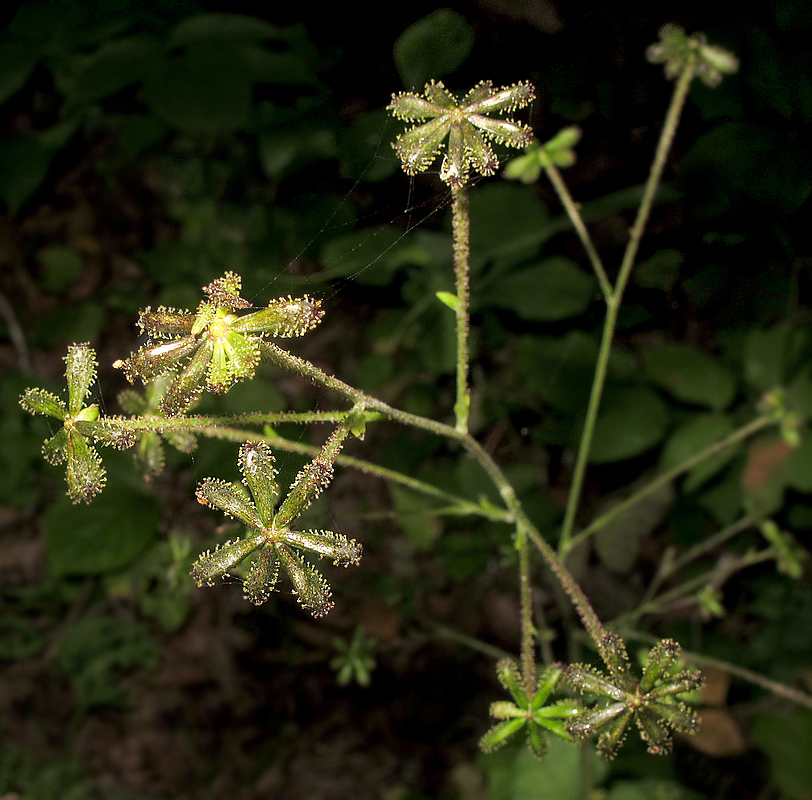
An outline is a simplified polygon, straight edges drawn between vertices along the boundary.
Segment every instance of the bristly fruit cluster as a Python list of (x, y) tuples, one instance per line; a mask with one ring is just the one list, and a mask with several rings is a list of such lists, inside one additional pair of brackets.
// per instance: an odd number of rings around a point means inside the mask
[(103, 489), (106, 480), (105, 471), (94, 445), (96, 443), (121, 449), (131, 447), (135, 442), (134, 434), (116, 425), (116, 419), (99, 421), (99, 407), (95, 404), (85, 406), (85, 400), (97, 373), (97, 361), (95, 351), (86, 343), (71, 345), (65, 358), (66, 366), (65, 374), (68, 390), (68, 404), (48, 391), (40, 389), (27, 389), (20, 399), (21, 406), (30, 413), (49, 416), (60, 421), (62, 426), (53, 437), (45, 442), (42, 450), (45, 460), (54, 465), (66, 463), (66, 477), (69, 495), (74, 503), (89, 502)]
[(439, 155), (444, 141), (448, 136), (448, 144), (440, 172), (441, 179), (453, 187), (461, 187), (468, 182), (470, 170), (483, 175), (493, 175), (499, 165), (499, 161), (488, 140), (519, 149), (529, 144), (533, 134), (528, 127), (509, 119), (492, 118), (494, 114), (510, 113), (529, 104), (535, 97), (531, 84), (525, 82), (495, 89), (489, 81), (480, 82), (459, 101), (438, 81), (430, 81), (425, 87), (423, 96), (410, 92), (394, 95), (388, 108), (397, 119), (422, 123), (399, 135), (394, 143), (394, 147), (406, 173), (412, 175), (426, 170)]
[(671, 24), (665, 24), (659, 31), (659, 42), (653, 44), (647, 49), (646, 56), (651, 63), (664, 63), (666, 77), (670, 79), (678, 77), (692, 62), (695, 73), (703, 83), (712, 88), (720, 84), (724, 75), (738, 72), (739, 62), (735, 55), (719, 46), (708, 44), (705, 34), (697, 33), (689, 37), (681, 27)]
[(537, 678), (535, 691), (529, 694), (524, 684), (517, 664), (512, 659), (501, 659), (497, 665), (497, 675), (500, 682), (513, 698), (513, 702), (503, 701), (492, 703), (490, 710), (491, 716), (501, 721), (492, 726), (481, 739), (480, 746), (483, 751), (490, 752), (500, 747), (519, 730), (524, 729), (531, 752), (539, 759), (544, 756), (548, 748), (549, 731), (566, 740), (572, 740), (565, 723), (584, 710), (580, 704), (569, 699), (548, 703), (548, 699), (557, 687), (564, 673), (564, 668), (559, 664), (549, 665)]
[(289, 297), (272, 300), (266, 308), (242, 315), (235, 312), (252, 307), (250, 301), (240, 297), (241, 279), (235, 272), (229, 272), (202, 289), (210, 298), (201, 302), (195, 313), (161, 307), (154, 311), (149, 307), (141, 313), (138, 324), (153, 340), (126, 359), (114, 362), (114, 366), (123, 369), (130, 383), (139, 378), (145, 382), (171, 372), (174, 376), (161, 402), (160, 411), (168, 416), (176, 416), (185, 412), (205, 389), (214, 393), (224, 393), (235, 382), (252, 377), (261, 357), (260, 343), (266, 336), (289, 338), (303, 335), (319, 323), (323, 315), (319, 302), (307, 296), (295, 300)]
[(695, 733), (699, 722), (689, 707), (677, 699), (678, 695), (697, 690), (703, 685), (704, 679), (700, 671), (680, 669), (681, 648), (674, 640), (660, 640), (651, 650), (640, 678), (633, 676), (624, 643), (616, 634), (607, 633), (600, 645), (600, 654), (609, 672), (605, 674), (588, 665), (572, 664), (565, 669), (565, 680), (581, 693), (594, 697), (594, 702), (586, 712), (573, 717), (567, 724), (567, 730), (575, 739), (582, 740), (600, 732), (596, 751), (605, 758), (613, 758), (624, 741), (628, 726), (634, 720), (650, 754), (664, 754), (670, 752), (672, 741), (670, 730), (686, 733)]
[(301, 550), (332, 558), (334, 564), (346, 566), (358, 564), (363, 548), (355, 541), (335, 532), (314, 530), (296, 531), (290, 527), (330, 481), (334, 462), (348, 433), (347, 427), (339, 427), (331, 436), (318, 455), (299, 472), (284, 501), (274, 511), (279, 495), (274, 458), (266, 443), (249, 442), (242, 445), (237, 462), (244, 481), (241, 485), (209, 477), (199, 485), (196, 494), (200, 503), (216, 507), (243, 523), (250, 532), (246, 537), (224, 543), (213, 551), (202, 554), (193, 565), (192, 576), (199, 586), (210, 585), (251, 554), (256, 554), (244, 582), (245, 597), (258, 605), (266, 601), (278, 582), (280, 567), (287, 573), (300, 603), (316, 617), (326, 614), (333, 606), (329, 584), (316, 569), (296, 553)]

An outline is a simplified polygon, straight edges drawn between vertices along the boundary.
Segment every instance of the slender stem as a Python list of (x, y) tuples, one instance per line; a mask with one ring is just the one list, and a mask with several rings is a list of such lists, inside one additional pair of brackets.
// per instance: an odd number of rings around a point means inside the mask
[(473, 437), (450, 426), (396, 409), (355, 389), (304, 360), (285, 351), (272, 343), (262, 341), (261, 345), (263, 354), (269, 361), (340, 393), (362, 407), (378, 411), (387, 417), (401, 423), (429, 431), (446, 438), (459, 442), (475, 459), (485, 471), (498, 490), (511, 516), (511, 520), (517, 524), (517, 534), (529, 536), (551, 570), (569, 596), (590, 635), (598, 645), (606, 632), (582, 590), (555, 551), (544, 539), (526, 515), (513, 488), (497, 464)]
[(528, 697), (532, 697), (536, 691), (536, 676), (534, 646), (534, 633), (532, 600), (529, 570), (529, 557), (527, 537), (520, 537), (519, 546), (519, 567), (521, 615), (521, 652), (522, 674), (525, 691)]
[(774, 418), (766, 415), (755, 419), (733, 432), (723, 439), (705, 448), (656, 478), (624, 501), (591, 522), (586, 528), (570, 538), (566, 547), (561, 546), (559, 551), (564, 559), (571, 550), (595, 533), (611, 524), (624, 515), (629, 509), (679, 476), (691, 470), (694, 466), (748, 438), (758, 431), (776, 422)]
[[(165, 417), (147, 414), (137, 417), (106, 419), (105, 422), (134, 432), (145, 431), (169, 432), (176, 431), (186, 431), (195, 433), (222, 425), (274, 425), (288, 423), (308, 424), (321, 422), (340, 423), (345, 421), (350, 412), (344, 411), (333, 412), (299, 412), (250, 413), (215, 416), (194, 415), (178, 417)], [(367, 421), (372, 421), (377, 415), (367, 416)]]
[(467, 432), (470, 401), (468, 382), (469, 347), (468, 343), (469, 327), (470, 276), (469, 259), (469, 245), (470, 225), (467, 192), (464, 185), (453, 187), (452, 217), (453, 239), (453, 253), (455, 272), (456, 298), (456, 337), (457, 341), (456, 368), (456, 379), (457, 397), (455, 407), (456, 430), (462, 433)]
[[(437, 509), (435, 513), (442, 513), (461, 515), (476, 515), (496, 522), (513, 523), (513, 517), (508, 511), (492, 506), (483, 506), (472, 502), (466, 498), (452, 494), (433, 485), (364, 460), (340, 454), (336, 460), (338, 464), (360, 470), (364, 472), (404, 486), (424, 495), (436, 498), (449, 504), (448, 509)], [(249, 441), (262, 441), (277, 449), (309, 456), (317, 456), (320, 447), (296, 441), (292, 441), (276, 435), (271, 437), (239, 429), (222, 427), (207, 427), (195, 432), (211, 437), (240, 442)]]
[(584, 478), (602, 394), (618, 313), (656, 192), (695, 70), (694, 62), (692, 59), (680, 76), (671, 101), (637, 217), (633, 226), (614, 289), (607, 300), (607, 311), (597, 363), (585, 421), (580, 442), (558, 550), (563, 553), (569, 552), (576, 514), (580, 500)]
[(638, 606), (646, 606), (655, 596), (660, 587), (665, 580), (684, 566), (720, 545), (740, 532), (748, 529), (759, 521), (760, 515), (748, 515), (714, 534), (688, 550), (679, 557), (667, 559), (663, 561)]
[[(645, 614), (656, 613), (668, 604), (710, 584), (714, 584), (718, 588), (732, 575), (741, 570), (759, 563), (775, 558), (777, 554), (775, 548), (771, 547), (764, 550), (747, 554), (729, 562), (723, 562), (716, 567), (660, 595), (647, 603), (641, 605), (627, 615), (623, 615), (620, 620), (634, 624)], [(622, 621), (615, 621), (619, 625)]]
[(545, 170), (563, 205), (571, 222), (577, 233), (583, 245), (594, 271), (605, 299), (608, 301), (612, 293), (612, 288), (601, 259), (586, 228), (577, 205), (574, 201), (557, 167), (548, 160), (544, 165)]
[[(691, 651), (683, 650), (683, 655), (686, 661), (695, 663), (699, 666), (710, 666), (759, 686), (772, 693), (785, 698), (799, 705), (812, 709), (812, 696), (795, 688), (770, 679), (760, 674), (732, 663)], [(658, 638), (648, 634), (636, 631), (624, 632), (625, 638), (655, 644)]]

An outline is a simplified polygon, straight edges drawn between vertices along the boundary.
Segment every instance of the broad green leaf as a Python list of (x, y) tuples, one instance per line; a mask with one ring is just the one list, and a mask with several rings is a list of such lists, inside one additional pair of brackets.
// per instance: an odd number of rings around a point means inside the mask
[[(519, 748), (506, 751), (505, 756), (514, 755), (507, 774), (501, 775), (495, 770), (489, 776), (489, 800), (576, 800), (589, 795), (590, 791), (605, 777), (607, 770), (606, 763), (593, 754), (588, 754), (589, 766), (584, 770), (582, 747), (551, 735), (549, 739), (549, 750), (543, 761), (536, 758), (524, 744)], [(506, 758), (498, 758), (498, 753), (482, 757), (481, 762), (488, 773), (490, 764), (505, 765)]]
[(78, 76), (69, 97), (70, 103), (76, 106), (97, 101), (141, 80), (151, 69), (159, 55), (159, 50), (156, 42), (142, 37), (130, 37), (106, 43), (90, 58)]
[[(810, 159), (805, 150), (778, 131), (749, 122), (725, 122), (698, 139), (680, 165), (679, 182), (686, 195), (687, 207), (700, 216), (721, 216), (748, 212), (783, 216), (790, 213), (801, 204), (810, 193)], [(762, 168), (769, 163), (769, 169)]]
[(0, 44), (0, 104), (4, 103), (18, 91), (26, 82), (40, 56), (36, 49), (22, 43), (6, 41)]
[(480, 303), (510, 309), (521, 318), (533, 321), (555, 321), (580, 315), (587, 309), (595, 293), (595, 281), (572, 261), (564, 257), (552, 257), (498, 279), (489, 287)]
[(622, 460), (642, 454), (663, 440), (669, 423), (669, 414), (665, 403), (651, 390), (640, 387), (620, 390), (607, 397), (605, 404), (597, 419), (589, 460), (595, 463), (608, 463)]
[(724, 473), (721, 478), (700, 494), (697, 503), (704, 510), (722, 527), (733, 523), (741, 513), (743, 502), (742, 482), (743, 458), (734, 463), (733, 467)]
[(252, 41), (283, 38), (283, 32), (271, 24), (253, 16), (219, 13), (201, 13), (184, 19), (176, 26), (169, 40), (169, 47), (181, 47), (203, 42), (212, 45), (213, 41), (236, 40)]
[(413, 265), (433, 268), (440, 267), (451, 258), (450, 240), (446, 235), (438, 234), (427, 236), (415, 233), (405, 233), (402, 229), (388, 225), (361, 229), (333, 239), (321, 251), (320, 260), (326, 268), (320, 277), (325, 280), (348, 276), (365, 285), (385, 286), (390, 283), (394, 274), (403, 267)]
[(809, 358), (810, 336), (806, 329), (783, 326), (766, 331), (756, 327), (751, 330), (745, 343), (744, 352), (744, 374), (747, 381), (755, 388), (766, 391), (781, 385), (791, 378), (800, 361)]
[(547, 234), (543, 229), (548, 215), (533, 187), (504, 183), (493, 183), (485, 186), (471, 194), (470, 203), (471, 237), (471, 270), (475, 275), (487, 261), (498, 258), (507, 263), (515, 263), (535, 254)]
[(398, 525), (402, 528), (414, 550), (418, 552), (424, 552), (431, 549), (440, 535), (443, 527), (441, 522), (435, 513), (437, 506), (437, 501), (394, 483), (388, 483), (388, 490), (395, 507)]
[(787, 484), (798, 491), (805, 493), (812, 493), (812, 436), (809, 431), (805, 430), (802, 435), (800, 445), (792, 450), (787, 459), (785, 472)]
[(670, 293), (679, 277), (679, 270), (684, 260), (684, 256), (680, 251), (673, 249), (664, 249), (658, 251), (651, 257), (637, 266), (634, 271), (633, 275), (635, 283), (641, 287), (657, 289)]
[[(728, 436), (735, 429), (729, 419), (712, 414), (702, 414), (693, 417), (671, 433), (664, 447), (660, 462), (660, 470), (667, 471), (674, 468), (706, 448)], [(710, 457), (692, 468), (688, 473), (683, 484), (684, 492), (693, 492), (718, 473), (741, 451), (741, 447), (731, 447), (723, 452)]]
[(521, 339), (516, 350), (515, 362), (521, 374), (523, 389), (538, 396), (543, 404), (572, 416), (581, 415), (588, 399), (599, 346), (593, 337), (581, 331), (572, 331), (561, 338), (525, 336)]
[(467, 21), (458, 13), (449, 8), (440, 8), (415, 22), (404, 31), (394, 43), (393, 54), (396, 67), (405, 87), (409, 89), (421, 89), (428, 80), (441, 77), (455, 71), (468, 57), (474, 42), (474, 33)]
[[(662, 522), (675, 497), (675, 493), (671, 484), (666, 484), (631, 507), (617, 520), (596, 533), (594, 538), (596, 551), (603, 564), (609, 569), (622, 574), (628, 572), (636, 562), (642, 539), (651, 534)], [(600, 514), (612, 509), (601, 507)]]
[(54, 152), (42, 145), (38, 138), (32, 135), (22, 135), (5, 144), (0, 145), (0, 198), (6, 205), (12, 214), (16, 214), (24, 203), (29, 199), (45, 180)]
[(812, 713), (805, 709), (796, 708), (785, 714), (759, 714), (752, 725), (751, 733), (756, 742), (769, 759), (773, 780), (784, 795), (791, 800), (812, 800), (812, 760), (808, 757), (812, 749)]
[(737, 387), (735, 378), (731, 371), (710, 354), (680, 344), (668, 343), (661, 347), (647, 350), (643, 353), (646, 371), (651, 380), (680, 401), (704, 406), (717, 410), (721, 410), (729, 406), (735, 396)]
[(111, 485), (88, 506), (73, 506), (67, 498), (58, 498), (46, 513), (45, 528), (48, 559), (51, 570), (58, 575), (87, 575), (100, 574), (120, 569), (131, 563), (152, 544), (156, 536), (160, 514), (157, 501), (142, 493)]
[(247, 74), (241, 59), (238, 45), (228, 43), (215, 47), (195, 45), (179, 56), (162, 59), (145, 80), (143, 92), (145, 101), (153, 112), (171, 126), (189, 134), (226, 134), (247, 128), (251, 117), (253, 77)]

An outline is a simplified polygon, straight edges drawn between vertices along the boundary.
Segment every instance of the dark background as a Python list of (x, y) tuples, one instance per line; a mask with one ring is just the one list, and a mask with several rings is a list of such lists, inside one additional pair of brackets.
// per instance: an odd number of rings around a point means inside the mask
[[(39, 443), (54, 430), (20, 412), (16, 397), (31, 384), (61, 391), (65, 346), (87, 340), (100, 352), (99, 401), (107, 413), (120, 413), (114, 396), (127, 386), (110, 364), (136, 347), (136, 313), (147, 304), (195, 307), (199, 287), (231, 268), (242, 273), (249, 298), (311, 292), (323, 300), (327, 319), (292, 350), (395, 405), (449, 421), (454, 392), (447, 320), (437, 316), (434, 292), (453, 288), (448, 254), (448, 195), (434, 171), (410, 180), (399, 172), (389, 143), (402, 127), (381, 113), (393, 92), (408, 89), (392, 55), (395, 41), (435, 5), (325, 6), (172, 2), (26, 3), (5, 13), (0, 56), (0, 286), (6, 308), (0, 320), (0, 796), (47, 800), (185, 798), (540, 798), (553, 777), (513, 748), (499, 761), (476, 754), (490, 702), (501, 697), (488, 647), (517, 652), (518, 600), (510, 532), (495, 525), (434, 515), (432, 503), (343, 470), (314, 518), (364, 542), (362, 566), (345, 572), (326, 568), (338, 605), (326, 620), (312, 622), (287, 595), (249, 609), (236, 583), (198, 592), (186, 577), (190, 559), (223, 536), (222, 519), (194, 503), (193, 486), (206, 475), (234, 478), (234, 445), (205, 441), (193, 458), (167, 450), (168, 470), (145, 487), (127, 454), (104, 454), (109, 486), (93, 505), (76, 509), (67, 504), (59, 471), (42, 463)], [(577, 163), (564, 174), (576, 199), (591, 208), (592, 232), (612, 276), (620, 261), (639, 186), (646, 178), (672, 88), (643, 55), (664, 22), (674, 22), (736, 52), (743, 66), (717, 90), (693, 86), (640, 257), (654, 277), (633, 280), (618, 337), (633, 366), (617, 380), (657, 394), (669, 420), (640, 450), (590, 468), (583, 515), (655, 468), (668, 435), (708, 409), (740, 425), (752, 416), (763, 389), (745, 345), (753, 331), (791, 331), (791, 354), (778, 377), (787, 384), (809, 377), (809, 139), (812, 116), (811, 12), (807, 3), (769, 2), (727, 13), (719, 3), (493, 3), (453, 5), (474, 38), (470, 54), (442, 77), (449, 89), (463, 91), (481, 80), (534, 82), (538, 98), (522, 116), (543, 142), (567, 124), (583, 128)], [(501, 283), (544, 256), (567, 257), (588, 271), (580, 246), (564, 223), (517, 257), (498, 256), (494, 242), (516, 240), (562, 214), (547, 182), (488, 195), (497, 178), (476, 182), (483, 199), (474, 216), (475, 433), (511, 474), (534, 521), (553, 539), (566, 495), (591, 363), (567, 356), (574, 334), (595, 337), (603, 317), (597, 296), (563, 319), (541, 305), (520, 312), (498, 297)], [(710, 745), (678, 742), (673, 758), (653, 759), (632, 742), (602, 781), (608, 797), (809, 798), (810, 717), (721, 672), (712, 674)], [(808, 570), (797, 580), (778, 574), (772, 561), (733, 577), (721, 590), (725, 616), (710, 620), (695, 602), (643, 621), (642, 630), (808, 689), (812, 655), (812, 596)], [(686, 548), (743, 513), (738, 474), (748, 455), (743, 451), (701, 491), (680, 490), (668, 513), (640, 538), (632, 564), (620, 570), (607, 552), (586, 553), (578, 576), (606, 620), (636, 606), (667, 545)], [(471, 496), (492, 491), (457, 454), (429, 438), (383, 424), (347, 452)], [(722, 363), (736, 390), (724, 409), (671, 395), (640, 365), (649, 344), (687, 344)], [(200, 13), (250, 15), (281, 29), (258, 49), (283, 55), (282, 67), (258, 64), (214, 24), (195, 53), (169, 45), (176, 26)], [(200, 411), (343, 408), (325, 392), (270, 371)], [(374, 639), (376, 664), (370, 687), (336, 685), (335, 638), (350, 639), (359, 624)], [(807, 548), (812, 514), (802, 480), (782, 485), (765, 510)], [(541, 566), (535, 599), (553, 633), (556, 659), (584, 649)], [(102, 63), (99, 53), (131, 37), (155, 47)], [(731, 559), (762, 543), (753, 532), (726, 551)], [(432, 77), (432, 55), (408, 63)], [(285, 480), (303, 463), (281, 456)]]

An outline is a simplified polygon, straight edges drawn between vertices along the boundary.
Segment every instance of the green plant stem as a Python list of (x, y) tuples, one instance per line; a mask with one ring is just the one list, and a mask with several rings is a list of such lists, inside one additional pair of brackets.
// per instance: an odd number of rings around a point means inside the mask
[(739, 533), (757, 524), (762, 519), (760, 515), (750, 514), (730, 525), (691, 548), (680, 556), (663, 563), (648, 588), (641, 602), (643, 606), (652, 599), (662, 584), (669, 576), (694, 560), (709, 552)]
[(658, 186), (695, 70), (694, 60), (691, 59), (678, 80), (667, 114), (641, 204), (635, 221), (614, 288), (607, 299), (607, 310), (593, 383), (575, 466), (566, 511), (559, 542), (559, 552), (563, 554), (570, 551), (576, 514), (579, 504), (607, 370), (608, 362), (620, 307)]
[(607, 303), (612, 294), (612, 288), (601, 259), (593, 243), (577, 206), (569, 192), (559, 170), (549, 159), (545, 159), (544, 168), (568, 216), (580, 239), (589, 259), (599, 283), (604, 297)]
[(776, 558), (777, 552), (775, 548), (771, 547), (761, 551), (750, 553), (728, 562), (722, 562), (716, 567), (684, 583), (644, 604), (628, 614), (623, 616), (616, 621), (617, 626), (627, 623), (634, 624), (644, 615), (658, 612), (670, 603), (710, 584), (720, 587), (732, 575), (741, 570), (759, 563)]
[[(435, 513), (442, 513), (458, 515), (475, 515), (500, 523), (513, 523), (513, 516), (506, 510), (492, 506), (484, 506), (474, 503), (466, 498), (450, 493), (433, 485), (364, 460), (340, 454), (336, 460), (337, 464), (357, 469), (366, 473), (404, 486), (421, 494), (435, 498), (449, 504), (446, 509), (437, 509)], [(274, 448), (288, 452), (311, 456), (317, 455), (321, 449), (317, 446), (287, 439), (277, 435), (269, 436), (234, 428), (214, 426), (197, 430), (202, 435), (238, 442), (251, 441), (262, 441)]]
[(348, 385), (304, 360), (287, 352), (270, 342), (261, 342), (262, 352), (266, 359), (282, 368), (300, 375), (341, 394), (363, 408), (375, 410), (387, 417), (406, 425), (429, 431), (439, 436), (459, 442), (475, 459), (488, 475), (498, 490), (517, 527), (517, 545), (521, 545), (521, 536), (528, 535), (551, 570), (570, 598), (587, 630), (598, 646), (606, 632), (603, 626), (580, 587), (555, 551), (544, 539), (526, 515), (513, 488), (497, 464), (473, 437), (450, 426), (396, 409)]
[(624, 501), (591, 522), (587, 527), (569, 539), (567, 547), (559, 547), (561, 558), (566, 558), (570, 551), (598, 531), (613, 523), (623, 515), (632, 507), (643, 500), (651, 494), (681, 475), (689, 471), (698, 464), (748, 438), (757, 432), (776, 423), (774, 417), (763, 415), (755, 419), (733, 432), (723, 439), (707, 447), (659, 476)]
[(534, 646), (534, 633), (532, 600), (529, 570), (529, 558), (527, 538), (523, 536), (519, 544), (519, 568), (521, 616), (521, 654), (522, 674), (525, 691), (528, 697), (534, 697), (536, 690), (536, 675)]
[(456, 381), (457, 397), (455, 407), (456, 430), (461, 433), (467, 433), (470, 398), (468, 386), (470, 277), (469, 252), (470, 225), (467, 189), (462, 185), (453, 188), (452, 214), (453, 248), (456, 294), (456, 338), (457, 342), (456, 369)]
[[(738, 677), (759, 686), (772, 693), (804, 707), (812, 709), (812, 696), (795, 688), (770, 679), (760, 674), (732, 663), (691, 651), (683, 650), (683, 655), (686, 661), (694, 663), (700, 667), (705, 666), (714, 667), (733, 676)], [(623, 632), (625, 638), (651, 644), (655, 644), (659, 640), (649, 634), (632, 630)]]
[[(147, 414), (136, 417), (107, 419), (107, 422), (118, 425), (122, 428), (134, 432), (149, 431), (165, 432), (180, 431), (196, 432), (210, 429), (219, 425), (239, 425), (243, 424), (266, 425), (274, 425), (288, 423), (308, 424), (321, 422), (339, 424), (345, 421), (350, 411), (336, 411), (334, 412), (310, 412), (296, 413), (292, 412), (250, 413), (214, 416), (195, 415), (176, 417), (165, 417)], [(377, 415), (368, 417), (368, 421), (372, 421)]]

